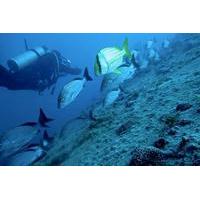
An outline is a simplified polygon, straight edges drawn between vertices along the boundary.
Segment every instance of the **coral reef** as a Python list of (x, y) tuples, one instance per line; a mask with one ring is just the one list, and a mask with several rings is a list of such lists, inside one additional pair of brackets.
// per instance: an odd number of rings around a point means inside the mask
[(156, 148), (152, 147), (147, 147), (145, 148), (135, 148), (133, 152), (132, 151), (133, 156), (129, 163), (129, 166), (133, 166), (154, 165), (161, 165), (162, 161), (169, 156), (167, 153)]

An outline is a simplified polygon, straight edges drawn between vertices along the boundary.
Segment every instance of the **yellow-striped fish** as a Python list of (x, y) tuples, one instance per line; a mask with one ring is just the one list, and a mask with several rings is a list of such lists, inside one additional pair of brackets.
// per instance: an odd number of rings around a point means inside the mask
[(96, 58), (95, 67), (94, 65), (95, 71), (96, 76), (100, 75), (112, 73), (116, 73), (120, 74), (120, 72), (119, 67), (123, 65), (124, 63), (124, 58), (128, 58), (131, 59), (131, 53), (128, 48), (128, 39), (126, 38), (123, 44), (123, 48), (122, 49), (117, 47), (110, 47), (102, 49), (97, 55)]

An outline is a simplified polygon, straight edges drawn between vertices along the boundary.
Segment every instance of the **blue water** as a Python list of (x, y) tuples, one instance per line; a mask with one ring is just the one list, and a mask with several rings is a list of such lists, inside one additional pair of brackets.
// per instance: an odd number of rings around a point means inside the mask
[[(105, 47), (112, 46), (117, 46), (121, 47), (125, 37), (128, 37), (130, 50), (134, 48), (139, 44), (143, 43), (148, 40), (154, 38), (158, 40), (162, 40), (168, 38), (173, 37), (173, 34), (0, 34), (0, 64), (6, 66), (6, 61), (10, 58), (24, 52), (24, 38), (26, 38), (30, 47), (32, 47), (44, 45), (51, 49), (55, 49), (61, 52), (66, 57), (71, 60), (73, 66), (79, 67), (83, 69), (87, 66), (92, 76), (94, 76), (93, 69), (95, 57), (99, 50)], [(94, 81), (87, 84), (84, 90), (76, 100), (63, 110), (57, 110), (57, 97), (60, 90), (64, 85), (66, 83), (76, 77), (76, 76), (69, 75), (69, 76), (59, 79), (54, 95), (50, 95), (50, 90), (45, 92), (41, 95), (33, 91), (12, 91), (4, 88), (0, 88), (0, 133), (24, 122), (37, 120), (39, 108), (42, 107), (48, 116), (55, 119), (55, 121), (51, 123), (51, 133), (58, 132), (62, 126), (66, 121), (79, 115), (81, 111), (94, 102), (97, 101), (101, 94), (100, 94), (99, 89), (102, 78), (100, 77), (95, 77)]]

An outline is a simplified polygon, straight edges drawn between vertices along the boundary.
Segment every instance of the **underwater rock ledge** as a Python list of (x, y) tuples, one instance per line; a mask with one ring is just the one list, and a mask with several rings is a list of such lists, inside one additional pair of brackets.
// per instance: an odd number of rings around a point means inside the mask
[(200, 34), (178, 34), (174, 39), (170, 49), (165, 56), (158, 64), (149, 66), (149, 70), (142, 71), (130, 80), (126, 81), (123, 85), (124, 91), (113, 105), (104, 108), (101, 102), (96, 105), (92, 105), (92, 114), (93, 118), (81, 117), (67, 123), (63, 128), (60, 134), (55, 140), (53, 146), (44, 158), (34, 165), (100, 166), (155, 165), (200, 165), (200, 63)]

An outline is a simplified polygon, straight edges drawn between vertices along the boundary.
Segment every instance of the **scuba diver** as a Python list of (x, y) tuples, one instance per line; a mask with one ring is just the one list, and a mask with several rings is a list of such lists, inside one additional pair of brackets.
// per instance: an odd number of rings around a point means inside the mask
[(50, 89), (51, 85), (54, 92), (55, 85), (59, 77), (68, 75), (69, 74), (73, 75), (77, 75), (81, 74), (81, 69), (79, 68), (72, 67), (70, 61), (61, 55), (61, 53), (56, 50), (51, 50), (44, 46), (29, 49), (27, 43), (25, 39), (25, 47), (26, 51), (20, 55), (7, 61), (8, 66), (9, 70), (1, 65), (0, 66), (0, 87), (4, 87), (10, 90), (32, 90), (40, 92), (44, 91), (46, 89)]

